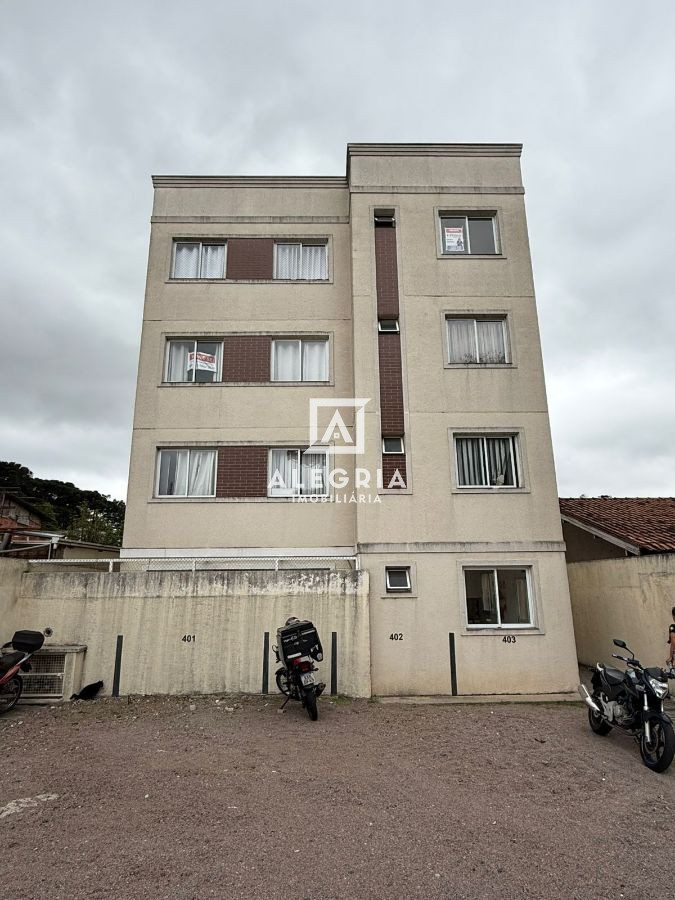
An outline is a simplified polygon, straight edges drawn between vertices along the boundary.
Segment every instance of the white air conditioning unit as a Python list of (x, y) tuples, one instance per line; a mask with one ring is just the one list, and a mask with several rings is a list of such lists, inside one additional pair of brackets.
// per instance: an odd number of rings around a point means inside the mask
[(23, 684), (21, 702), (34, 703), (56, 702), (65, 699), (69, 699), (72, 694), (78, 692), (81, 686), (84, 657), (87, 645), (44, 645), (41, 650), (33, 655), (30, 660), (31, 672), (21, 673)]

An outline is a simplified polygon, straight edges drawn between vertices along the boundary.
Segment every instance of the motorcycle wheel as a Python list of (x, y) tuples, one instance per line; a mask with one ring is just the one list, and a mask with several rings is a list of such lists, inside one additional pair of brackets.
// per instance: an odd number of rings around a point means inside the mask
[(287, 696), (291, 693), (288, 676), (288, 671), (284, 668), (280, 668), (276, 673), (275, 678), (278, 690), (282, 693)]
[(22, 680), (17, 674), (5, 684), (0, 687), (0, 714), (6, 713), (15, 707), (22, 693)]
[(312, 721), (316, 721), (318, 718), (317, 697), (313, 689), (305, 694), (304, 704), (309, 716)]
[(640, 738), (640, 752), (644, 764), (653, 771), (661, 773), (668, 769), (675, 754), (675, 736), (672, 725), (659, 716), (655, 715), (649, 718), (650, 730), (650, 742), (646, 741), (644, 731)]
[(601, 736), (605, 736), (612, 730), (612, 726), (607, 723), (601, 716), (589, 707), (588, 712), (588, 717), (590, 726), (593, 732)]

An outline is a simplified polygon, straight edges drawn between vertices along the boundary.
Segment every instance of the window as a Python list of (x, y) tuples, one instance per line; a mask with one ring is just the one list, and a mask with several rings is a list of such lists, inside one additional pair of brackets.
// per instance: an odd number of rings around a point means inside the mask
[(498, 252), (497, 245), (495, 215), (455, 215), (453, 216), (441, 216), (441, 237), (443, 254), (452, 255), (460, 254), (485, 255), (493, 255)]
[(529, 582), (529, 570), (524, 568), (468, 568), (464, 570), (467, 617), (468, 626), (499, 627), (512, 628), (532, 625)]
[(222, 342), (191, 340), (168, 340), (165, 374), (165, 383), (202, 383), (219, 381), (221, 377), (222, 347)]
[(516, 441), (514, 436), (464, 436), (455, 438), (458, 483), (458, 487), (485, 487), (494, 488), (519, 486), (516, 451)]
[(326, 280), (328, 276), (327, 271), (327, 244), (277, 243), (275, 247), (275, 278), (291, 280)]
[(324, 496), (328, 494), (327, 468), (327, 455), (326, 448), (312, 448), (303, 451), (299, 449), (275, 448), (269, 450), (268, 483), (268, 497), (288, 497), (304, 495)]
[(378, 328), (379, 332), (384, 333), (399, 333), (399, 324), (397, 320), (380, 320), (378, 323)]
[(509, 361), (507, 355), (506, 324), (505, 318), (490, 319), (447, 317), (446, 322), (447, 328), (448, 360), (449, 364), (505, 364)]
[(216, 449), (163, 449), (158, 452), (158, 462), (156, 492), (157, 497), (215, 496)]
[(403, 437), (384, 437), (382, 443), (382, 452), (385, 454), (400, 454), (404, 453)]
[(181, 241), (174, 241), (173, 278), (182, 279), (221, 279), (225, 277), (225, 244)]
[(410, 567), (385, 567), (386, 583), (386, 588), (387, 592), (395, 593), (400, 593), (405, 592), (410, 593), (412, 589), (411, 584)]
[(272, 380), (293, 382), (304, 381), (325, 381), (329, 380), (328, 365), (328, 343), (326, 339), (316, 340), (285, 339), (272, 341)]

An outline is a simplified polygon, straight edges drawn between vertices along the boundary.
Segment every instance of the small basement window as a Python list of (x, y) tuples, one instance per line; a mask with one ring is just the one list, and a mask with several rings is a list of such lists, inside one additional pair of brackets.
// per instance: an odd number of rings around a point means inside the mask
[(384, 437), (382, 444), (382, 452), (385, 454), (404, 454), (404, 448), (403, 437)]
[(398, 320), (380, 320), (378, 323), (378, 331), (382, 333), (399, 333), (400, 329)]
[(387, 592), (396, 593), (410, 593), (412, 589), (411, 584), (410, 567), (385, 567), (386, 583), (386, 588)]

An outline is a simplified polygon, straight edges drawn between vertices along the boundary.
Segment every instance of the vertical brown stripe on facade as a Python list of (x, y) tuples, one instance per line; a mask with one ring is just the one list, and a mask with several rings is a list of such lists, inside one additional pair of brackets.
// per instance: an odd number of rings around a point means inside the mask
[(400, 333), (378, 333), (380, 389), (381, 432), (383, 437), (397, 437), (404, 435), (404, 412)]
[(407, 481), (406, 458), (405, 454), (382, 454), (382, 483), (384, 488), (388, 489), (391, 481), (397, 471), (399, 473), (391, 489), (407, 487)]
[(229, 238), (227, 244), (227, 254), (226, 277), (233, 280), (246, 279), (273, 279), (274, 240), (266, 238)]
[(267, 497), (267, 490), (268, 448), (259, 446), (228, 446), (219, 448), (216, 485), (216, 497)]
[(231, 335), (223, 337), (223, 349), (222, 382), (269, 382), (271, 378), (270, 372), (271, 364), (271, 337), (266, 335)]
[(375, 256), (376, 276), (377, 308), (378, 318), (398, 318), (399, 309), (396, 231), (396, 227), (379, 227), (375, 226)]

